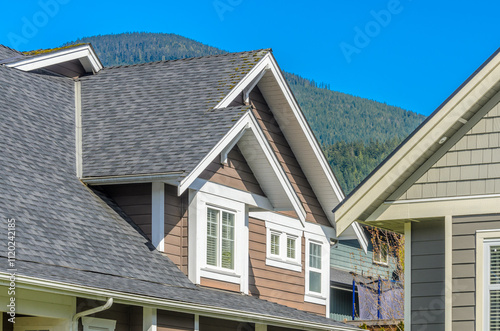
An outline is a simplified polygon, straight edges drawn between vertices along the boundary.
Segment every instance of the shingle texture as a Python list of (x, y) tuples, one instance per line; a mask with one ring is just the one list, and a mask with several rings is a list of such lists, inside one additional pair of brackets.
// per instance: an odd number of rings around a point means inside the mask
[(22, 53), (7, 47), (3, 45), (0, 45), (0, 63), (8, 63), (14, 61), (14, 59), (19, 60), (23, 58), (24, 56)]
[[(70, 79), (23, 72), (0, 65), (0, 152), (0, 208), (3, 218), (16, 218), (16, 247), (18, 275), (30, 276), (48, 280), (181, 301), (299, 320), (335, 325), (344, 325), (325, 318), (255, 298), (197, 287), (165, 256), (152, 249), (150, 243), (114, 204), (97, 191), (93, 191), (77, 179), (75, 167), (75, 123), (74, 82)], [(0, 272), (6, 272), (6, 239), (0, 242)], [(204, 113), (214, 123), (221, 110)], [(232, 116), (237, 114), (243, 109), (228, 109)], [(201, 115), (199, 108), (193, 107), (193, 113)], [(103, 112), (112, 111), (113, 106), (109, 105)], [(171, 145), (171, 150), (177, 150), (177, 145)], [(190, 143), (186, 140), (183, 147)]]
[(149, 174), (181, 171), (189, 173), (220, 139), (245, 111), (247, 107), (237, 107), (215, 110), (213, 109), (268, 51), (261, 51), (235, 53), (197, 58), (109, 68), (100, 71), (97, 75), (82, 77), (83, 164), (83, 177)]

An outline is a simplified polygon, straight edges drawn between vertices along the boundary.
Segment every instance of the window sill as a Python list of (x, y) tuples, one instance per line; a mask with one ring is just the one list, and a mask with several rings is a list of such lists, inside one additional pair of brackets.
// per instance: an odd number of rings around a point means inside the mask
[(239, 284), (241, 283), (241, 276), (237, 274), (233, 271), (214, 267), (207, 267), (209, 266), (200, 269), (200, 276), (206, 278), (227, 282)]
[(387, 263), (376, 261), (373, 260), (373, 264), (374, 264), (384, 267), (388, 267), (389, 265), (389, 263)]
[(283, 260), (278, 258), (270, 257), (266, 257), (266, 265), (270, 266), (289, 270), (297, 272), (301, 272), (302, 270), (302, 266), (300, 263), (290, 260)]
[(307, 302), (322, 305), (326, 305), (327, 303), (327, 298), (321, 294), (319, 293), (306, 293), (304, 297), (304, 301)]

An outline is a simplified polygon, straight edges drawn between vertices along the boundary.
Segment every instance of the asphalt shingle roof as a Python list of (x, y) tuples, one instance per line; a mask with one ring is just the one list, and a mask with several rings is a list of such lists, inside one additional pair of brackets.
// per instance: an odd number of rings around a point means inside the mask
[(0, 63), (9, 63), (15, 60), (19, 60), (23, 58), (24, 56), (22, 53), (10, 48), (0, 44)]
[[(74, 83), (71, 79), (24, 72), (0, 65), (0, 152), (0, 209), (5, 218), (16, 218), (16, 249), (18, 274), (62, 282), (206, 305), (333, 325), (345, 325), (325, 318), (248, 296), (201, 288), (191, 283), (169, 258), (154, 250), (148, 241), (106, 197), (84, 185), (76, 176), (75, 163), (75, 134)], [(195, 116), (210, 118), (215, 124), (221, 110), (209, 111), (201, 116), (202, 110), (193, 106)], [(7, 249), (6, 239), (0, 242), (0, 257), (5, 260)], [(228, 109), (231, 119), (245, 109)], [(0, 262), (0, 272), (6, 272), (7, 263)], [(115, 111), (109, 104), (102, 112)], [(184, 141), (180, 149), (189, 144), (189, 140)], [(178, 146), (174, 144), (170, 148), (176, 151)], [(169, 116), (175, 109), (169, 108)], [(87, 84), (84, 90), (92, 88)]]
[(83, 177), (149, 174), (183, 171), (189, 173), (247, 109), (247, 107), (235, 107), (215, 110), (213, 109), (269, 50), (261, 50), (252, 52), (234, 53), (171, 61), (166, 61), (119, 67), (105, 68), (95, 75), (82, 78)]

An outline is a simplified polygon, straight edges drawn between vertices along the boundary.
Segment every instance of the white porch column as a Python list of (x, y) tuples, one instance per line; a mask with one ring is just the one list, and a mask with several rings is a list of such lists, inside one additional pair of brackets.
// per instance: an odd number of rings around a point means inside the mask
[(164, 252), (164, 239), (165, 235), (164, 226), (164, 210), (165, 194), (164, 192), (165, 188), (165, 184), (161, 182), (153, 182), (152, 187), (152, 242), (158, 251)]
[(404, 223), (405, 247), (405, 254), (404, 261), (405, 265), (404, 272), (404, 323), (405, 331), (411, 331), (411, 244), (411, 222)]
[(255, 324), (255, 331), (267, 331), (267, 325), (263, 324)]
[(153, 308), (143, 307), (143, 331), (157, 331), (157, 309)]

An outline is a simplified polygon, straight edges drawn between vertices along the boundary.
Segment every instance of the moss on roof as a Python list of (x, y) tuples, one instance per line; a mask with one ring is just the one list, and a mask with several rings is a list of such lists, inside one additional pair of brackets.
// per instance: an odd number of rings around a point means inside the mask
[(37, 55), (49, 53), (58, 51), (60, 50), (72, 48), (84, 45), (90, 45), (87, 43), (82, 43), (78, 44), (70, 45), (49, 49), (45, 49), (35, 50), (23, 52), (24, 55)]

